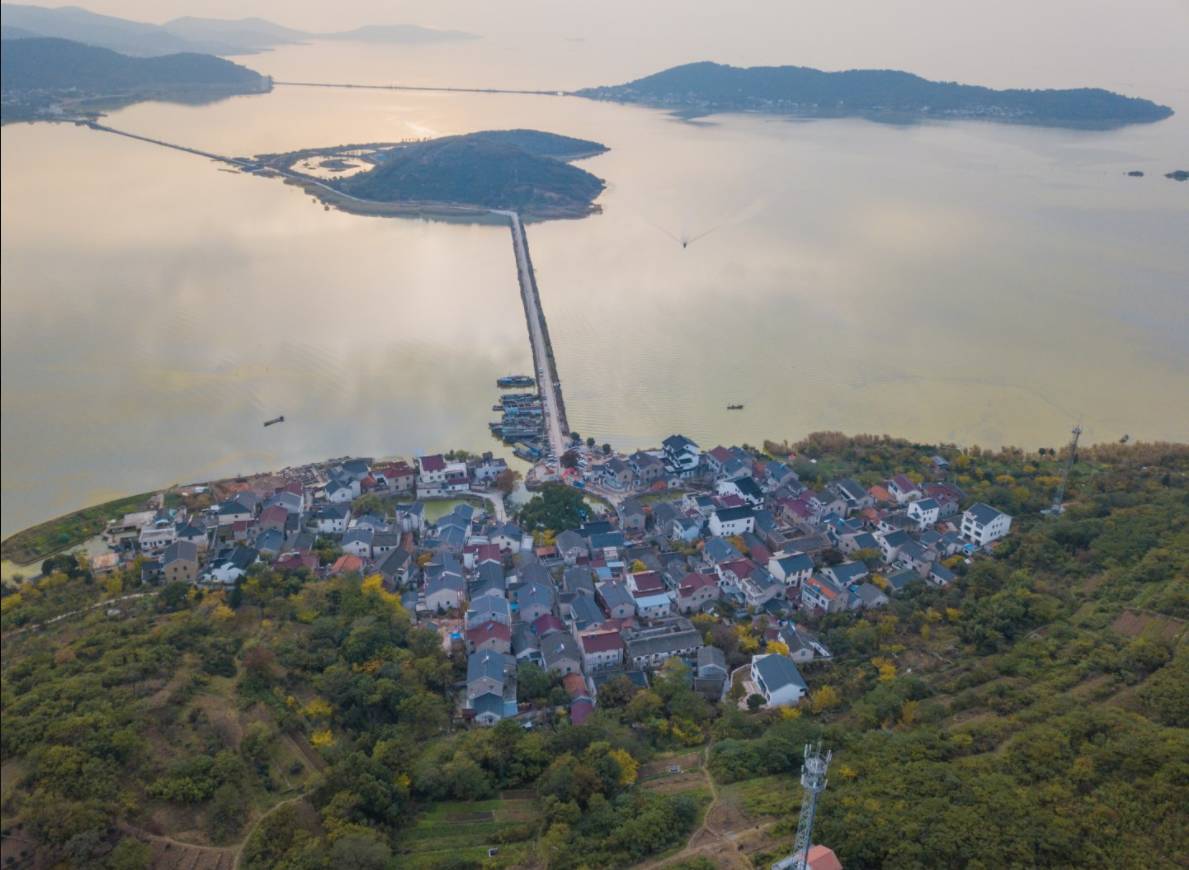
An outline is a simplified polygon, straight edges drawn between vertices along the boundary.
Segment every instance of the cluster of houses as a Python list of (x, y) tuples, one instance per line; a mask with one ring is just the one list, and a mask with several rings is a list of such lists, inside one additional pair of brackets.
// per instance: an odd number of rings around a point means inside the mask
[[(962, 493), (946, 479), (944, 460), (936, 459), (934, 481), (919, 483), (902, 474), (870, 487), (846, 478), (816, 489), (804, 486), (789, 465), (731, 446), (704, 452), (687, 437), (671, 436), (658, 451), (603, 457), (583, 473), (622, 493), (613, 510), (542, 543), (517, 526), (464, 503), (430, 523), (422, 499), (448, 497), (487, 487), (507, 466), (489, 455), (467, 461), (424, 455), (412, 464), (351, 459), (318, 468), (317, 473), (260, 491), (247, 486), (197, 515), (165, 509), (127, 516), (106, 530), (113, 550), (142, 554), (146, 571), (170, 581), (231, 585), (261, 558), (280, 570), (304, 570), (319, 576), (349, 573), (378, 576), (420, 621), (438, 630), (445, 646), (465, 649), (468, 670), (459, 708), (463, 717), (483, 726), (528, 712), (518, 697), (517, 672), (528, 661), (556, 675), (569, 697), (570, 718), (579, 725), (596, 709), (600, 687), (620, 676), (645, 687), (651, 674), (675, 657), (687, 663), (695, 690), (720, 701), (734, 684), (771, 707), (797, 704), (809, 688), (797, 667), (830, 654), (803, 622), (820, 614), (880, 607), (914, 582), (946, 585), (955, 578), (943, 562), (991, 545), (1009, 532), (1012, 518), (983, 503), (961, 509)], [(726, 620), (758, 622), (773, 649), (748, 658), (708, 645), (691, 618), (706, 611)], [(373, 492), (405, 497), (384, 517), (352, 510), (358, 499)], [(330, 538), (342, 554), (323, 565), (314, 544)]]
[[(411, 499), (450, 496), (486, 490), (507, 467), (505, 460), (488, 454), (467, 460), (452, 460), (440, 455), (418, 457), (414, 465), (401, 461), (377, 463), (367, 459), (348, 459), (330, 464), (286, 470), (282, 484), (269, 477), (223, 487), (231, 492), (222, 500), (201, 511), (164, 507), (131, 514), (109, 523), (103, 535), (111, 551), (92, 559), (92, 569), (101, 574), (139, 556), (144, 579), (232, 586), (255, 563), (265, 559), (281, 570), (305, 569), (318, 574), (336, 574), (389, 564), (393, 573), (415, 545), (425, 524), (424, 503)], [(390, 517), (369, 516), (352, 510), (358, 499), (372, 494), (412, 500)], [(342, 549), (342, 555), (332, 566), (321, 565), (314, 549), (320, 538), (330, 538)], [(190, 494), (202, 494), (208, 487), (193, 487)]]

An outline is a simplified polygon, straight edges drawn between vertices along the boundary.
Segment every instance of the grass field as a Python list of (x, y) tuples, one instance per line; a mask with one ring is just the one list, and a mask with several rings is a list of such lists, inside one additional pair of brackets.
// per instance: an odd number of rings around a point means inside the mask
[(141, 510), (153, 493), (142, 493), (82, 509), (34, 526), (11, 536), (0, 543), (0, 556), (20, 566), (25, 566), (43, 559), (57, 552), (80, 544), (103, 531), (108, 520), (129, 513)]
[[(532, 834), (538, 815), (532, 799), (508, 797), (476, 802), (445, 802), (437, 804), (419, 816), (414, 824), (400, 835), (399, 842), (400, 866), (412, 868), (430, 868), (449, 858), (462, 858), (478, 860), (493, 868), (519, 866), (529, 861), (533, 849)], [(495, 847), (496, 854), (489, 856), (487, 851)]]

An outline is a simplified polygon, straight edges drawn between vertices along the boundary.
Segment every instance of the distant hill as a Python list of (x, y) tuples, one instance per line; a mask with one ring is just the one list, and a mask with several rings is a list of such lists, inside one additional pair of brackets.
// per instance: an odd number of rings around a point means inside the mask
[(588, 214), (604, 186), (603, 180), (564, 161), (575, 157), (599, 153), (607, 149), (598, 143), (536, 131), (513, 130), (474, 133), (399, 146), (382, 156), (373, 170), (334, 182), (334, 186), (352, 196), (373, 201), (390, 202), (411, 201), (516, 210), (531, 216)]
[(231, 50), (218, 53), (249, 53), (268, 49), (278, 45), (302, 43), (310, 38), (310, 34), (259, 18), (247, 18), (232, 20), (191, 17), (180, 17), (162, 24), (163, 30), (197, 45), (222, 45)]
[(404, 24), (390, 25), (369, 25), (341, 32), (319, 33), (297, 30), (261, 18), (223, 19), (196, 17), (180, 17), (159, 25), (93, 13), (79, 7), (45, 7), (0, 3), (0, 16), (4, 29), (4, 39), (37, 36), (62, 38), (107, 48), (129, 55), (148, 56), (187, 52), (226, 55), (254, 53), (277, 46), (321, 39), (396, 44), (417, 44), (476, 38), (473, 34)]
[(62, 39), (41, 37), (6, 40), (0, 56), (0, 83), (3, 89), (3, 120), (27, 120), (47, 115), (62, 116), (66, 106), (96, 101), (129, 102), (141, 99), (210, 99), (229, 95), (268, 91), (271, 81), (252, 70), (224, 59), (204, 54), (184, 53), (151, 57), (131, 57), (107, 49)]
[(337, 40), (392, 44), (419, 44), (474, 39), (478, 38), (475, 34), (454, 30), (442, 30), (412, 25), (367, 25), (347, 31), (317, 34), (318, 38)]
[(910, 73), (891, 70), (855, 70), (832, 72), (796, 66), (738, 68), (707, 61), (675, 67), (622, 85), (590, 88), (575, 92), (586, 98), (660, 106), (702, 114), (727, 111), (764, 111), (822, 117), (859, 116), (888, 120), (975, 119), (1042, 125), (1107, 127), (1161, 120), (1173, 114), (1169, 107), (1095, 88), (1059, 90), (999, 90), (963, 84), (930, 81)]
[(0, 19), (5, 29), (13, 28), (31, 35), (60, 38), (103, 47), (129, 55), (148, 56), (202, 50), (200, 47), (156, 25), (93, 13), (81, 8), (72, 6), (53, 8), (14, 4), (1, 4)]

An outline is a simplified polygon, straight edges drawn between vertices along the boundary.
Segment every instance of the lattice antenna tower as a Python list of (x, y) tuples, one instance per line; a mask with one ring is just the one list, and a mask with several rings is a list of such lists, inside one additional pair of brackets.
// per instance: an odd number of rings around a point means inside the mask
[(803, 791), (802, 805), (793, 854), (795, 870), (807, 870), (808, 854), (812, 844), (812, 834), (818, 797), (827, 785), (827, 773), (832, 755), (830, 751), (823, 753), (820, 740), (817, 745), (806, 744), (804, 750), (804, 759), (801, 776)]
[(1069, 446), (1069, 450), (1058, 487), (1051, 507), (1049, 511), (1050, 516), (1059, 516), (1063, 511), (1063, 503), (1069, 477), (1072, 467), (1076, 460), (1078, 443), (1082, 430), (1081, 425), (1075, 425), (1072, 431), (1072, 436)]

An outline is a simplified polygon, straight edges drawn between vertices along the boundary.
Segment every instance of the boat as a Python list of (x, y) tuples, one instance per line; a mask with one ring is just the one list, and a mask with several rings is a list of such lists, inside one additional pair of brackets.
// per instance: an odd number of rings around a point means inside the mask
[(744, 408), (744, 404), (727, 404), (727, 410), (741, 410)]
[(534, 378), (526, 375), (508, 375), (497, 378), (497, 386), (504, 388), (533, 386), (535, 382)]
[(264, 427), (268, 427), (285, 421), (285, 417), (282, 415), (265, 421), (263, 424)]

